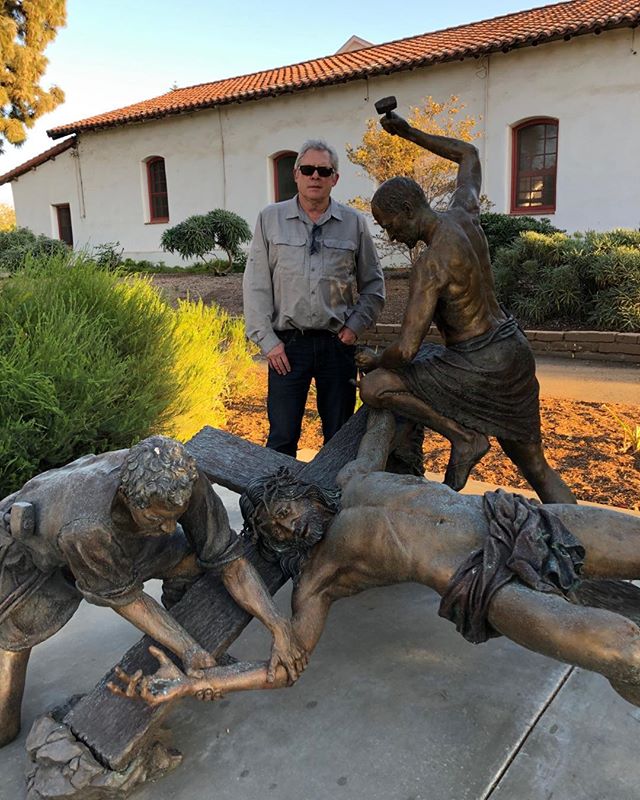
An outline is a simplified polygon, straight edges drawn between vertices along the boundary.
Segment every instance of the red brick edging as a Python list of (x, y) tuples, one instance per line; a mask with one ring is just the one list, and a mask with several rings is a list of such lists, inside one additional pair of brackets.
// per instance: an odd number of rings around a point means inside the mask
[[(604, 331), (550, 331), (526, 330), (526, 334), (535, 353), (558, 357), (600, 360), (636, 364), (640, 364), (640, 333), (624, 333)], [(363, 342), (372, 346), (386, 345), (400, 330), (400, 324), (380, 324), (363, 336)], [(440, 342), (441, 338), (433, 325), (424, 341), (431, 342)]]

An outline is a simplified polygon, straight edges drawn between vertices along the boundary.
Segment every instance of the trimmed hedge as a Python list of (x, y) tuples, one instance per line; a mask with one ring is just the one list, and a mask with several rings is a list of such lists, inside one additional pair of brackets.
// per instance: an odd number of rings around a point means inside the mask
[(542, 217), (518, 216), (489, 212), (480, 214), (480, 221), (488, 242), (492, 262), (501, 247), (509, 246), (519, 238), (521, 232), (530, 231), (546, 234), (550, 234), (562, 232), (552, 224), (548, 218)]

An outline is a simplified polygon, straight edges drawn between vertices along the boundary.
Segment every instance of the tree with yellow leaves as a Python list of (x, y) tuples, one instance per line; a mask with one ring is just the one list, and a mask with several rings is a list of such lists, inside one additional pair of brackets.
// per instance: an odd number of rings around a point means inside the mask
[(16, 225), (16, 219), (15, 210), (9, 205), (4, 203), (0, 203), (0, 232), (9, 231), (13, 230)]
[(56, 36), (58, 28), (64, 25), (66, 20), (66, 0), (3, 0), (0, 4), (0, 153), (5, 141), (15, 145), (23, 144), (28, 131), (39, 117), (52, 110), (65, 99), (61, 88), (53, 86), (48, 90), (43, 89), (40, 82), (49, 61), (43, 54), (46, 47)]
[[(347, 155), (351, 162), (363, 168), (366, 174), (379, 185), (390, 178), (397, 176), (410, 177), (421, 186), (431, 206), (436, 210), (445, 209), (455, 188), (457, 165), (432, 153), (400, 137), (388, 134), (380, 127), (378, 119), (369, 119), (361, 143), (356, 147), (346, 145)], [(465, 106), (453, 95), (444, 102), (437, 102), (431, 97), (426, 98), (423, 106), (411, 106), (408, 121), (410, 125), (432, 134), (456, 138), (469, 142), (481, 136), (480, 132), (475, 130), (476, 118), (463, 114)], [(387, 239), (377, 235), (376, 240), (382, 255), (401, 252), (407, 253), (407, 246), (388, 243)], [(366, 212), (370, 212), (370, 198), (356, 197), (351, 200), (350, 204)], [(408, 255), (413, 262), (419, 248), (413, 248), (416, 252)]]

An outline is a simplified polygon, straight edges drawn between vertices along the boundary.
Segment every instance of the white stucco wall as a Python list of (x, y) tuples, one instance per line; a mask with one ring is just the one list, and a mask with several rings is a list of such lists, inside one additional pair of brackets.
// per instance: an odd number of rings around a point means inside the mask
[[(24, 175), (12, 184), (19, 223), (51, 235), (51, 203), (70, 202), (76, 245), (118, 241), (132, 257), (178, 262), (159, 250), (161, 231), (190, 215), (221, 206), (242, 214), (253, 227), (258, 211), (274, 197), (271, 156), (282, 150), (297, 150), (304, 138), (324, 137), (336, 147), (341, 157), (341, 177), (333, 195), (342, 202), (359, 194), (371, 195), (373, 185), (346, 159), (345, 144), (358, 144), (368, 118), (375, 116), (374, 101), (385, 95), (396, 94), (402, 113), (428, 95), (442, 100), (456, 93), (466, 105), (466, 111), (480, 119), (484, 137), (479, 141), (485, 178), (483, 189), (498, 211), (509, 212), (511, 156), (511, 126), (529, 117), (547, 116), (559, 119), (557, 210), (551, 217), (555, 224), (570, 231), (640, 226), (640, 181), (637, 174), (636, 141), (640, 123), (640, 55), (636, 55), (632, 30), (621, 30), (491, 56), (411, 71), (165, 119), (81, 135), (77, 160), (68, 152)], [(170, 223), (149, 225), (144, 160), (152, 155), (165, 157), (169, 197)], [(80, 165), (83, 193), (79, 188), (76, 160)]]

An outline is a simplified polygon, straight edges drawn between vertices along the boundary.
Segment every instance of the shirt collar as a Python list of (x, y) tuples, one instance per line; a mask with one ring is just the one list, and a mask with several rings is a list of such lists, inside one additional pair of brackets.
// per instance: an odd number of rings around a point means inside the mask
[[(287, 219), (302, 218), (307, 216), (298, 205), (298, 197), (297, 194), (292, 198), (285, 202), (285, 218)], [(343, 217), (338, 203), (331, 197), (330, 198), (329, 206), (323, 217), (327, 218), (332, 217), (342, 222)]]

